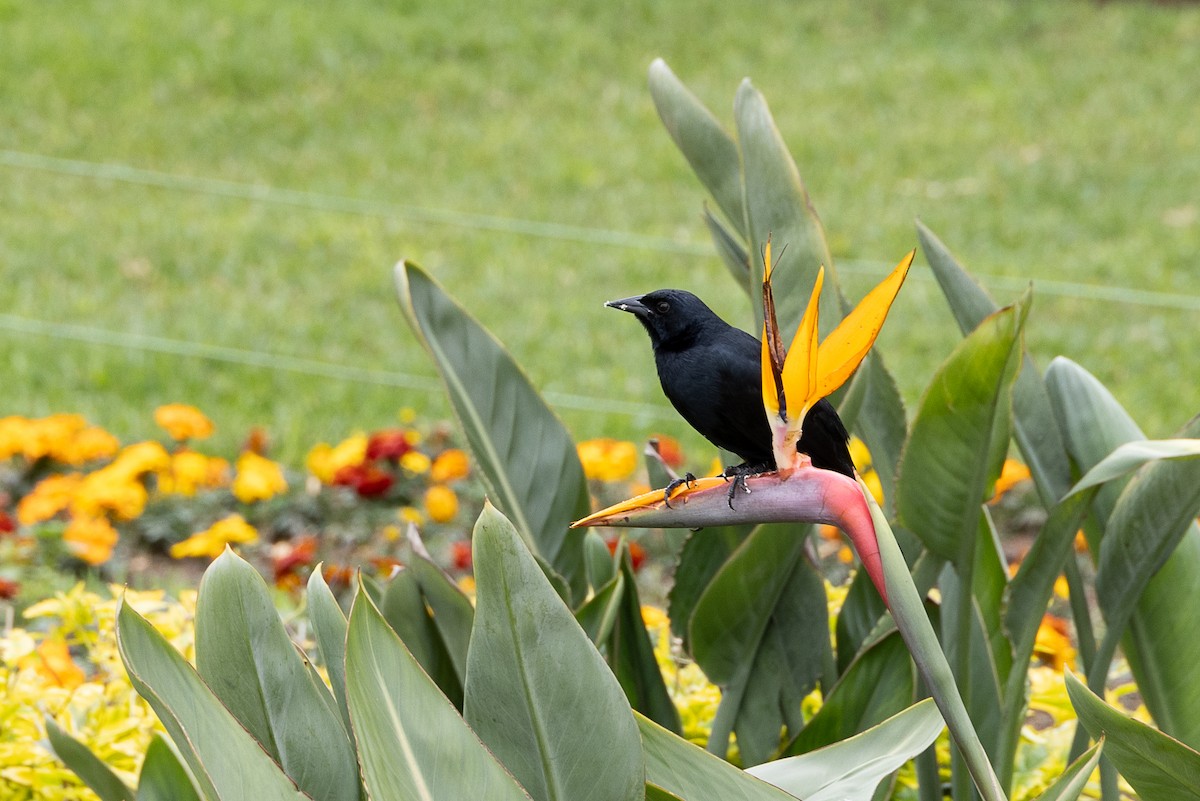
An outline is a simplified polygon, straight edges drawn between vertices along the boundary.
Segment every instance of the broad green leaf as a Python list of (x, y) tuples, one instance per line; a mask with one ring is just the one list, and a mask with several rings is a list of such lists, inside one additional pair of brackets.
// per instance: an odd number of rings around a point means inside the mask
[(392, 801), (438, 801), (456, 799), (495, 799), (499, 801), (528, 801), (529, 796), (486, 748), (422, 669), (365, 593), (360, 590), (351, 609), (346, 646), (348, 702), (360, 753), (363, 780), (371, 798)]
[(417, 552), (407, 567), (415, 577), (426, 605), (433, 631), (447, 655), (460, 687), (465, 684), (466, 662), (474, 613), (474, 608), (469, 598), (440, 567), (423, 554)]
[[(762, 284), (763, 268), (760, 251), (770, 234), (778, 262), (772, 273), (773, 292), (780, 331), (789, 333), (798, 330), (819, 269), (823, 264), (826, 270), (822, 301), (821, 333), (826, 334), (841, 317), (838, 301), (838, 282), (824, 232), (800, 176), (762, 95), (748, 80), (744, 80), (735, 94), (734, 114), (742, 163), (747, 226), (744, 234), (751, 254), (752, 275), (751, 288), (755, 289)], [(763, 330), (762, 304), (753, 302), (755, 333)]]
[(649, 719), (635, 713), (640, 734), (645, 761), (647, 781), (688, 801), (794, 801), (795, 797), (750, 775), (663, 728)]
[[(890, 511), (894, 508), (896, 472), (907, 433), (906, 411), (896, 382), (886, 367), (878, 351), (872, 351), (863, 362), (853, 380), (839, 410), (848, 428), (860, 435), (870, 452), (873, 468), (879, 477), (884, 496), (884, 509)], [(842, 411), (851, 403), (854, 407), (852, 416)]]
[(691, 644), (689, 632), (692, 615), (696, 604), (713, 578), (732, 553), (743, 543), (753, 530), (753, 526), (725, 526), (705, 529), (689, 533), (680, 551), (676, 564), (673, 584), (668, 594), (668, 610), (673, 635), (681, 639), (685, 652), (691, 653)]
[(659, 115), (667, 131), (726, 217), (745, 239), (745, 214), (741, 175), (740, 155), (732, 136), (722, 128), (716, 119), (679, 80), (662, 59), (656, 59), (649, 68), (649, 89)]
[(428, 607), (415, 573), (404, 568), (385, 584), (382, 602), (379, 607), (386, 620), (424, 670), (456, 707), (461, 708), (463, 703), (463, 686), (450, 655), (429, 614)]
[(262, 577), (253, 567), (228, 549), (206, 571), (200, 585), (195, 624), (197, 671), (214, 693), (305, 793), (318, 800), (336, 801), (357, 796), (359, 786), (354, 751), (340, 719), (328, 702), (328, 689), (314, 677), (285, 630)]
[(835, 628), (837, 667), (839, 676), (844, 675), (887, 610), (866, 571), (859, 570), (854, 576), (837, 617)]
[(155, 733), (150, 742), (139, 775), (136, 801), (201, 801), (196, 789), (186, 768), (167, 740)]
[(1200, 439), (1167, 439), (1134, 441), (1122, 444), (1085, 474), (1070, 491), (1071, 496), (1092, 487), (1098, 486), (1125, 475), (1150, 462), (1167, 459), (1183, 459), (1200, 457)]
[[(1194, 524), (1200, 509), (1200, 461), (1194, 458), (1180, 459), (1175, 447), (1175, 457), (1154, 462), (1141, 471), (1125, 488), (1109, 518), (1106, 533), (1101, 543), (1096, 580), (1098, 599), (1106, 621), (1111, 626), (1123, 626), (1145, 587), (1170, 556)], [(1184, 433), (1193, 437), (1200, 432), (1200, 418), (1195, 418)], [(1197, 440), (1183, 440), (1191, 443), (1187, 456), (1194, 456)], [(1141, 450), (1153, 447), (1145, 442), (1136, 446)]]
[(1035, 801), (1076, 801), (1081, 795), (1099, 762), (1103, 746), (1103, 742), (1098, 742), (1093, 747), (1089, 749), (1071, 764), (1051, 785), (1037, 797)]
[(646, 787), (646, 793), (645, 797), (646, 801), (685, 801), (678, 796), (662, 788), (647, 782)]
[[(1170, 557), (1142, 591), (1132, 615), (1122, 647), (1149, 711), (1161, 729), (1191, 746), (1200, 748), (1200, 684), (1197, 680), (1197, 668), (1200, 664), (1200, 638), (1194, 637), (1195, 621), (1193, 610), (1200, 608), (1200, 527), (1193, 523)], [(1046, 385), (1071, 456), (1081, 471), (1088, 471), (1121, 444), (1146, 439), (1137, 425), (1106, 388), (1094, 376), (1072, 361), (1061, 357), (1053, 361), (1046, 372)], [(1102, 532), (1127, 481), (1118, 478), (1098, 488), (1091, 510)], [(1099, 553), (1100, 543), (1091, 541), (1093, 556)]]
[(682, 731), (678, 713), (668, 692), (651, 642), (643, 620), (636, 579), (627, 549), (623, 546), (618, 553), (623, 587), (615, 625), (607, 644), (608, 660), (632, 707), (661, 725), (676, 732)]
[(52, 718), (46, 717), (45, 723), (48, 739), (56, 756), (71, 770), (103, 801), (134, 801), (136, 795), (111, 769), (84, 744), (66, 732)]
[(512, 524), (488, 503), (476, 524), (473, 536), (473, 559), (477, 589), (476, 608), (468, 661), (465, 720), (537, 801), (640, 801), (644, 792), (644, 768), (631, 708), (616, 678), (540, 570)]
[(620, 612), (624, 586), (624, 577), (618, 573), (607, 583), (597, 589), (592, 597), (574, 612), (575, 617), (591, 641), (598, 647), (609, 640)]
[(352, 733), (345, 691), (345, 644), (347, 620), (340, 606), (325, 581), (319, 564), (313, 571), (307, 584), (307, 605), (309, 616), (321, 658), (327, 671), (332, 689), (340, 710), (347, 735), (352, 737)]
[(1126, 716), (1103, 701), (1082, 684), (1071, 672), (1065, 674), (1067, 692), (1083, 726), (1094, 739), (1104, 737), (1103, 755), (1109, 758), (1143, 801), (1184, 801), (1200, 799), (1200, 753), (1175, 739), (1140, 722)]
[(589, 586), (595, 590), (610, 583), (617, 573), (616, 562), (606, 543), (595, 530), (588, 529), (584, 535), (584, 550), (586, 570)]
[(915, 533), (929, 549), (963, 569), (972, 552), (980, 510), (989, 486), (998, 474), (1009, 442), (1010, 391), (1020, 353), (1020, 336), (1027, 306), (1023, 304), (993, 314), (956, 347), (925, 390), (903, 453), (897, 487), (897, 509), (903, 525)]
[(509, 517), (533, 550), (567, 580), (573, 596), (581, 599), (587, 590), (582, 561), (582, 536), (568, 532), (568, 524), (591, 511), (585, 478), (571, 436), (503, 346), (418, 266), (403, 261), (395, 268), (395, 281), (401, 306), (408, 321), (433, 358), (493, 502)]
[(880, 782), (934, 742), (945, 725), (932, 699), (927, 699), (904, 710), (862, 733), (804, 755), (789, 757), (750, 768), (747, 772), (807, 801), (869, 801)]
[(916, 694), (915, 669), (901, 637), (894, 630), (891, 634), (876, 642), (856, 656), (833, 687), (827, 692), (820, 708), (808, 723), (784, 750), (783, 755), (788, 757), (813, 752), (856, 735), (886, 720), (912, 704)]
[[(171, 645), (144, 619), (126, 603), (122, 602), (117, 613), (117, 639), (119, 651), (133, 687), (149, 703), (186, 760), (202, 796), (209, 801), (296, 801), (312, 798), (297, 790), (295, 785), (206, 685), (195, 671)], [(344, 798), (356, 798), (356, 788)]]
[(723, 565), (695, 604), (689, 632), (692, 654), (709, 679), (723, 688), (721, 704), (709, 743), (709, 750), (723, 755), (730, 730), (737, 732), (739, 748), (746, 765), (764, 761), (778, 749), (780, 728), (796, 731), (802, 722), (799, 716), (800, 701), (811, 691), (833, 660), (828, 639), (827, 603), (822, 582), (803, 556), (807, 525), (760, 525)]
[[(1068, 490), (1071, 477), (1063, 436), (1053, 413), (1045, 385), (1030, 357), (1025, 356), (1013, 390), (1014, 435), (1023, 457), (1035, 480), (1044, 505), (1049, 508)], [(984, 289), (962, 268), (946, 247), (931, 231), (918, 221), (916, 225), (920, 245), (964, 335), (972, 331), (989, 315), (999, 310), (999, 306), (989, 297)]]

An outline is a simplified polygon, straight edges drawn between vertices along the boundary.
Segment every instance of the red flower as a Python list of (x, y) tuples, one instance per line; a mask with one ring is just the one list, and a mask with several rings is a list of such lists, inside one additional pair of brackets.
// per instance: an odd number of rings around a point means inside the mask
[(402, 561), (392, 556), (371, 557), (370, 561), (382, 577), (387, 578), (391, 576), (396, 569), (405, 567)]
[[(638, 542), (627, 541), (627, 547), (630, 558), (632, 568), (635, 572), (639, 571), (645, 560), (646, 554), (645, 549)], [(610, 553), (615, 555), (619, 540), (617, 537), (611, 537), (606, 540), (606, 544)]]
[(0, 534), (11, 533), (15, 531), (16, 527), (15, 523), (11, 517), (6, 511), (0, 510)]
[(350, 465), (340, 468), (334, 475), (333, 484), (352, 487), (361, 497), (369, 498), (378, 497), (386, 493), (391, 487), (394, 482), (393, 476), (370, 461), (357, 465)]
[(20, 587), (19, 583), (5, 579), (0, 578), (0, 600), (10, 600), (16, 597), (20, 591)]
[(275, 580), (277, 584), (281, 583), (288, 575), (294, 575), (300, 567), (312, 564), (316, 555), (318, 542), (316, 537), (310, 536), (305, 536), (288, 543), (281, 543), (273, 549), (273, 571)]
[(384, 459), (396, 461), (412, 450), (408, 432), (402, 429), (388, 429), (371, 434), (368, 441), (366, 452), (366, 459)]
[(451, 555), (453, 564), (455, 568), (461, 571), (469, 571), (472, 567), (472, 551), (470, 541), (459, 540), (451, 543)]

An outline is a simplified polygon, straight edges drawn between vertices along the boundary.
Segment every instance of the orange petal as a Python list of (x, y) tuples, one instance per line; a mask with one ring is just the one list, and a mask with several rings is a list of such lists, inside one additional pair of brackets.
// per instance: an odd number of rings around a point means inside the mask
[(914, 259), (915, 248), (898, 265), (891, 274), (865, 296), (820, 345), (819, 376), (814, 394), (818, 398), (827, 396), (836, 390), (852, 375), (871, 348)]
[(807, 408), (821, 396), (817, 394), (818, 385), (818, 329), (819, 299), (823, 284), (824, 268), (820, 267), (808, 305), (786, 358), (782, 373), (783, 390), (791, 420), (801, 421)]

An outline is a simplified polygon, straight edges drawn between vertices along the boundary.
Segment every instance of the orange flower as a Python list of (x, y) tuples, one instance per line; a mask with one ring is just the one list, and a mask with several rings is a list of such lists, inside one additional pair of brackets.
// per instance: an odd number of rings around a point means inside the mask
[(132, 520), (141, 514), (148, 499), (148, 493), (135, 472), (127, 472), (133, 467), (119, 465), (120, 456), (117, 462), (88, 474), (83, 480), (71, 500), (70, 506), (73, 516), (87, 518), (97, 518), (111, 512), (118, 520)]
[(1028, 467), (1016, 460), (1010, 458), (1005, 460), (1001, 473), (996, 482), (993, 496), (987, 503), (994, 503), (1019, 484), (1030, 479), (1031, 475)]
[(166, 450), (160, 443), (153, 441), (144, 441), (127, 446), (119, 453), (114, 461), (105, 468), (132, 478), (139, 477), (145, 473), (160, 471), (168, 468), (171, 462), (170, 457)]
[(76, 466), (84, 464), (88, 462), (111, 457), (119, 450), (119, 442), (113, 435), (101, 428), (94, 426), (90, 426), (80, 431), (56, 453), (57, 458), (69, 465)]
[(20, 523), (30, 525), (50, 519), (67, 507), (73, 495), (82, 483), (83, 477), (79, 472), (59, 475), (50, 475), (40, 481), (31, 492), (21, 499), (17, 507), (17, 516)]
[(163, 493), (170, 493), (188, 496), (194, 495), (199, 489), (220, 487), (228, 483), (229, 464), (225, 459), (214, 458), (189, 450), (181, 450), (171, 455), (171, 462), (168, 469), (158, 474), (158, 490)]
[(357, 434), (343, 441), (336, 446), (331, 446), (326, 443), (320, 443), (311, 449), (306, 459), (306, 468), (324, 484), (332, 484), (335, 474), (343, 467), (361, 464), (365, 459), (368, 442), (367, 435)]
[(276, 463), (255, 453), (247, 451), (240, 456), (236, 464), (237, 473), (232, 486), (232, 492), (242, 503), (251, 503), (255, 501), (266, 500), (287, 491), (288, 486), (281, 467)]
[(156, 424), (163, 428), (171, 438), (177, 441), (206, 438), (212, 435), (214, 427), (210, 419), (194, 406), (184, 404), (174, 403), (161, 406), (155, 410), (154, 417)]
[(108, 562), (120, 535), (105, 517), (76, 517), (71, 520), (63, 535), (63, 540), (72, 554), (81, 560), (94, 566)]
[(638, 461), (637, 447), (631, 442), (607, 438), (599, 438), (580, 442), (576, 448), (587, 478), (603, 481), (619, 481), (629, 478), (636, 469)]
[(680, 442), (676, 438), (663, 434), (653, 434), (651, 439), (656, 445), (657, 452), (665, 464), (674, 469), (680, 469), (683, 465), (685, 460)]
[(77, 414), (56, 414), (44, 418), (27, 421), (22, 451), (29, 462), (44, 457), (59, 458), (68, 451), (74, 438), (88, 426), (85, 418)]
[(209, 528), (173, 545), (169, 552), (172, 558), (203, 557), (214, 559), (221, 554), (227, 544), (246, 544), (255, 542), (258, 538), (257, 530), (246, 521), (241, 515), (233, 514), (218, 521)]
[(430, 470), (430, 479), (436, 483), (447, 483), (467, 477), (470, 471), (468, 455), (460, 449), (453, 448), (444, 451), (435, 458)]
[(429, 518), (435, 522), (444, 523), (451, 521), (456, 517), (458, 510), (458, 499), (453, 490), (444, 485), (432, 485), (426, 492), (424, 496), (424, 505)]
[(1035, 655), (1051, 666), (1056, 672), (1062, 672), (1064, 666), (1074, 661), (1076, 652), (1071, 643), (1067, 621), (1047, 612), (1037, 632), (1034, 649)]
[(72, 659), (66, 642), (60, 639), (47, 639), (42, 642), (35, 651), (20, 661), (21, 668), (31, 667), (55, 685), (68, 689), (74, 689), (83, 683), (86, 678), (82, 670)]

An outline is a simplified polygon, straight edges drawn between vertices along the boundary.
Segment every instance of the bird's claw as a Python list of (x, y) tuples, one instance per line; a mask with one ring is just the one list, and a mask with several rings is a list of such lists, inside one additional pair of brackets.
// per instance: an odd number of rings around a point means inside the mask
[(663, 491), (664, 495), (663, 499), (667, 508), (671, 508), (670, 499), (673, 492), (679, 487), (683, 485), (690, 489), (696, 478), (691, 472), (687, 472), (683, 478), (677, 478), (670, 481)]
[(742, 489), (745, 493), (750, 494), (751, 490), (747, 483), (747, 477), (766, 472), (772, 469), (772, 465), (754, 465), (745, 464), (736, 466), (726, 467), (721, 476), (728, 483), (732, 477), (732, 483), (728, 490), (727, 501), (730, 509), (734, 510), (733, 501), (738, 489)]

